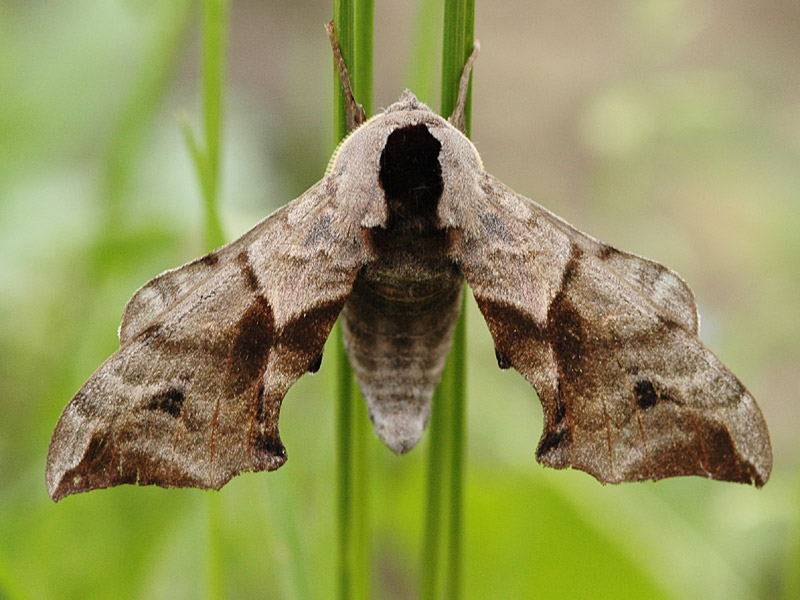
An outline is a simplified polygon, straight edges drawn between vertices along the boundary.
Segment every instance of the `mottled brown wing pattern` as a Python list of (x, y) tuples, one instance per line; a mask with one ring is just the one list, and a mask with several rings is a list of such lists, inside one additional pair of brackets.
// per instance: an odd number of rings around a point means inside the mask
[(493, 335), (500, 366), (514, 366), (537, 391), (544, 406), (545, 428), (536, 454), (541, 463), (558, 468), (571, 466), (588, 472), (605, 483), (694, 474), (719, 479), (764, 485), (771, 471), (771, 451), (766, 425), (751, 395), (731, 372), (697, 339), (693, 297), (684, 282), (661, 265), (605, 247), (485, 174), (480, 186), (486, 196), (475, 204), (484, 207), (479, 234), (469, 235), (455, 227), (451, 233), (451, 256), (459, 264)]
[(120, 330), (121, 346), (80, 389), (64, 411), (56, 427), (49, 450), (46, 476), (49, 494), (56, 500), (71, 493), (126, 483), (219, 488), (240, 471), (277, 469), (287, 458), (278, 433), (278, 412), (287, 389), (306, 371), (318, 369), (323, 345), (366, 257), (360, 238), (347, 237), (333, 224), (337, 200), (332, 179), (328, 178), (233, 242), (181, 268), (164, 273), (141, 288), (128, 303)]

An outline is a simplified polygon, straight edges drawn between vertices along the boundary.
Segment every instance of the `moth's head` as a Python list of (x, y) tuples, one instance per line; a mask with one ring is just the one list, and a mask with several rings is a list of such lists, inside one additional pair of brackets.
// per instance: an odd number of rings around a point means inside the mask
[(327, 173), (336, 179), (340, 196), (348, 203), (348, 209), (360, 211), (362, 227), (386, 227), (392, 218), (423, 217), (438, 226), (446, 227), (445, 207), (451, 206), (466, 194), (478, 191), (477, 179), (484, 169), (479, 154), (470, 140), (449, 122), (418, 100), (412, 92), (406, 90), (398, 101), (367, 121), (348, 136), (333, 155)]

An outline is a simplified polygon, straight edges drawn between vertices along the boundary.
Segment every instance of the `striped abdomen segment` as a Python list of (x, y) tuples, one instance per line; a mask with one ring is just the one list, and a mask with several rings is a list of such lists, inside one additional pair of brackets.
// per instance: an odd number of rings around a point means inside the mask
[(404, 256), (377, 261), (361, 270), (342, 313), (345, 345), (377, 435), (396, 453), (405, 453), (417, 443), (429, 418), (431, 397), (441, 375), (459, 313), (462, 283), (462, 276), (456, 267), (437, 253), (412, 252), (419, 249), (418, 242), (405, 248)]

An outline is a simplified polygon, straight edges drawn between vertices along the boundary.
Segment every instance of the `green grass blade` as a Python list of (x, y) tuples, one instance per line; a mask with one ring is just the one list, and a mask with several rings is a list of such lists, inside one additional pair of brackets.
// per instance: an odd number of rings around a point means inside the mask
[[(353, 384), (351, 391), (351, 415), (353, 419), (353, 447), (355, 464), (353, 470), (353, 507), (356, 517), (354, 521), (355, 565), (356, 573), (353, 590), (355, 598), (370, 598), (370, 567), (369, 552), (371, 536), (370, 527), (369, 485), (370, 474), (369, 444), (371, 436), (370, 423), (366, 413), (366, 407), (357, 385)], [(374, 2), (370, 0), (357, 0), (355, 4), (354, 24), (355, 30), (354, 78), (353, 85), (355, 96), (362, 104), (367, 115), (372, 112), (373, 61)]]
[(466, 322), (465, 313), (466, 303), (465, 296), (462, 302), (461, 314), (457, 323), (452, 347), (453, 361), (450, 373), (450, 400), (451, 404), (450, 417), (450, 441), (451, 445), (450, 460), (450, 484), (448, 492), (449, 507), (448, 538), (447, 542), (449, 551), (446, 584), (448, 592), (447, 598), (457, 599), (461, 597), (463, 521), (463, 501), (465, 450), (466, 406), (465, 386), (466, 366)]
[[(354, 31), (355, 13), (354, 6), (355, 0), (334, 0), (334, 27), (340, 49), (351, 72), (351, 79), (355, 80), (355, 75), (352, 71), (352, 67), (355, 63), (354, 55), (355, 51)], [(334, 63), (334, 147), (347, 135), (345, 104), (344, 94), (339, 81), (338, 72)]]
[(201, 179), (204, 183), (204, 198), (206, 233), (206, 245), (210, 249), (221, 245), (224, 241), (218, 210), (220, 169), (220, 150), (222, 130), (222, 121), (229, 12), (229, 0), (204, 0), (203, 57), (203, 118), (205, 138), (205, 159)]
[(203, 41), (202, 60), (202, 101), (203, 139), (201, 144), (185, 120), (181, 123), (201, 188), (204, 210), (205, 234), (205, 245), (209, 250), (224, 244), (224, 237), (218, 211), (220, 168), (220, 149), (221, 145), (227, 38), (229, 7), (228, 0), (204, 0), (203, 5), (204, 12), (202, 37)]
[[(366, 599), (370, 596), (369, 545), (369, 466), (368, 445), (370, 434), (363, 401), (355, 384), (353, 374), (341, 340), (341, 328), (338, 324), (336, 329), (337, 375), (337, 456), (338, 478), (337, 503), (339, 550), (339, 597), (343, 599)], [(350, 71), (355, 96), (363, 105), (367, 114), (371, 112), (372, 80), (372, 56), (374, 4), (371, 0), (334, 0), (334, 24), (340, 48)], [(337, 143), (347, 135), (344, 99), (337, 72), (335, 72), (335, 116), (334, 129)]]
[[(421, 596), (427, 600), (444, 597), (457, 600), (461, 595), (463, 496), (463, 477), (465, 454), (465, 319), (462, 300), (462, 312), (457, 325), (452, 347), (439, 389), (434, 396), (427, 480), (425, 538), (423, 542)], [(459, 79), (474, 42), (474, 0), (446, 0), (444, 14), (441, 102), (441, 115), (450, 116), (456, 104)], [(468, 132), (470, 123), (470, 100), (465, 111)]]
[[(352, 504), (353, 494), (353, 473), (354, 469), (352, 445), (354, 436), (352, 402), (353, 373), (343, 345), (341, 324), (337, 323), (335, 344), (337, 372), (336, 406), (337, 472), (337, 524), (338, 546), (338, 597), (342, 600), (347, 600), (355, 588), (353, 550), (356, 543), (352, 520), (354, 516)], [(334, 0), (334, 25), (340, 48), (346, 61), (351, 60), (354, 53), (353, 32), (354, 11), (351, 0)], [(334, 147), (347, 135), (345, 101), (338, 74), (334, 65)]]
[(421, 591), (420, 597), (424, 600), (430, 600), (440, 597), (437, 591), (439, 580), (443, 513), (442, 482), (447, 478), (447, 455), (448, 439), (447, 416), (442, 408), (449, 398), (452, 378), (449, 374), (451, 359), (449, 356), (442, 380), (433, 397), (432, 413), (429, 425), (429, 450), (427, 466), (424, 537), (422, 542)]
[(441, 26), (443, 10), (443, 0), (420, 0), (416, 6), (412, 31), (410, 50), (406, 77), (407, 85), (417, 96), (421, 100), (430, 106), (434, 105), (434, 97), (436, 82), (435, 77), (436, 62), (430, 59), (438, 54), (439, 48), (438, 44), (440, 39), (437, 33)]
[(374, 22), (374, 0), (356, 0), (355, 5), (354, 23), (355, 31), (355, 52), (354, 56), (355, 62), (353, 72), (353, 87), (355, 96), (363, 106), (367, 117), (372, 113), (373, 80), (373, 44)]

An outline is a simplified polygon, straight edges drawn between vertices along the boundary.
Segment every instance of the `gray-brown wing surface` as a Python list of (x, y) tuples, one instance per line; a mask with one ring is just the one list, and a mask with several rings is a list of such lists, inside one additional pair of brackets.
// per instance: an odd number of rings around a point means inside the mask
[(56, 500), (68, 494), (126, 483), (219, 488), (240, 471), (276, 470), (287, 458), (278, 433), (278, 414), (285, 392), (304, 372), (318, 368), (324, 343), (366, 257), (359, 235), (357, 226), (342, 227), (333, 180), (328, 177), (235, 241), (183, 267), (166, 272), (147, 283), (128, 301), (120, 328), (121, 345), (74, 396), (59, 419), (49, 448), (46, 477), (49, 494)]
[(533, 202), (518, 195), (487, 174), (482, 176), (480, 188), (486, 196), (475, 203), (480, 210), (478, 231), (470, 234), (455, 227), (451, 235), (451, 257), (459, 264), (492, 333), (501, 366), (513, 365), (537, 391), (544, 406), (545, 428), (536, 454), (540, 463), (557, 468), (571, 466), (588, 472), (605, 483), (693, 474), (762, 486), (769, 477), (772, 459), (768, 432), (759, 408), (741, 383), (697, 337), (693, 298), (685, 283), (662, 265), (611, 249), (579, 232)]

